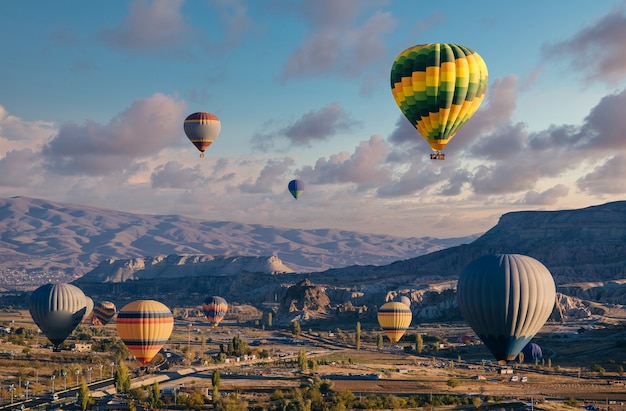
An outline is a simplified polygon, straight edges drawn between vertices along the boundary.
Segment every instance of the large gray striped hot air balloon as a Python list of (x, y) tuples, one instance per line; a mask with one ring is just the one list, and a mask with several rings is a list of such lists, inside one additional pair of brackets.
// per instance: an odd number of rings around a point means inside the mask
[(69, 336), (81, 321), (86, 314), (88, 301), (85, 295), (81, 289), (71, 284), (45, 284), (36, 289), (31, 295), (29, 303), (29, 307), (30, 313), (34, 321), (48, 339), (57, 347)]
[(552, 312), (556, 298), (556, 288), (552, 275), (542, 263), (531, 257), (517, 254), (485, 255), (470, 263), (460, 275), (457, 286), (457, 295), (459, 307), (464, 318), (495, 357), (498, 362), (505, 363), (513, 360), (543, 326)]

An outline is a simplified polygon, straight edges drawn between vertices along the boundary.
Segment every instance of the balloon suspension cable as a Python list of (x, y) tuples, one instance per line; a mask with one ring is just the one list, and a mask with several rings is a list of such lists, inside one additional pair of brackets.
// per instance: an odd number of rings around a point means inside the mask
[(433, 160), (445, 160), (445, 153), (443, 153), (439, 151), (430, 154), (430, 159)]

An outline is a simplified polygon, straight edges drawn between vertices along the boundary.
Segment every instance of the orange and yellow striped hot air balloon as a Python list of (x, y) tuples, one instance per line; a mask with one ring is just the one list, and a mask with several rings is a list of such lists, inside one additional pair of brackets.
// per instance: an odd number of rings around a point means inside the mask
[(126, 305), (119, 311), (117, 319), (117, 328), (118, 334), (126, 346), (134, 355), (141, 364), (148, 364), (168, 340), (173, 330), (173, 315), (169, 308), (162, 303), (154, 300), (137, 300)]
[(217, 296), (212, 296), (205, 299), (202, 309), (208, 320), (212, 325), (213, 327), (217, 327), (220, 322), (222, 321), (225, 316), (228, 309), (228, 305), (225, 299), (221, 297)]
[(109, 301), (99, 301), (95, 306), (93, 310), (92, 321), (92, 325), (106, 325), (112, 320), (115, 315), (116, 311), (116, 307), (114, 303)]
[(410, 325), (412, 318), (412, 313), (409, 307), (405, 303), (394, 301), (383, 304), (379, 309), (378, 314), (378, 320), (380, 325), (384, 332), (394, 345), (400, 340)]

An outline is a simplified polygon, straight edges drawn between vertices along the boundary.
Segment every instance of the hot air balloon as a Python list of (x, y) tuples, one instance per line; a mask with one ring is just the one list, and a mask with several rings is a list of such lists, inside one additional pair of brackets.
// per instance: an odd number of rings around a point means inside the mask
[(397, 296), (394, 300), (394, 301), (403, 303), (409, 307), (410, 309), (411, 304), (411, 300), (406, 296)]
[(221, 131), (221, 122), (216, 115), (206, 112), (197, 112), (189, 115), (184, 121), (184, 132), (188, 138), (200, 152), (200, 158), (204, 157), (204, 152), (214, 141)]
[(457, 343), (462, 344), (469, 344), (473, 343), (473, 337), (469, 335), (465, 334), (460, 336), (457, 338)]
[(92, 324), (97, 325), (106, 325), (111, 321), (114, 316), (116, 312), (116, 308), (115, 304), (109, 301), (99, 301), (95, 306), (93, 311), (92, 320)]
[(531, 342), (524, 347), (521, 352), (523, 353), (524, 357), (524, 362), (534, 362), (542, 359), (543, 355), (541, 347), (537, 344)]
[(69, 336), (82, 320), (87, 310), (87, 300), (83, 291), (79, 288), (71, 284), (45, 284), (36, 289), (30, 296), (29, 305), (30, 313), (34, 321), (48, 339), (57, 347)]
[(300, 180), (294, 179), (296, 180), (291, 180), (288, 184), (288, 189), (292, 195), (296, 200), (299, 198), (302, 193), (304, 189), (304, 183)]
[(550, 316), (556, 300), (556, 287), (552, 276), (546, 267), (534, 258), (518, 254), (485, 255), (470, 263), (460, 275), (457, 285), (457, 297), (460, 310), (464, 318), (500, 364), (512, 361), (542, 327)]
[(397, 56), (392, 66), (390, 79), (392, 92), (395, 101), (404, 115), (430, 145), (432, 150), (431, 159), (446, 159), (441, 151), (476, 111), (485, 98), (488, 82), (487, 66), (481, 56), (473, 50), (457, 44), (432, 43), (416, 45), (406, 49)]
[(393, 301), (395, 302), (388, 302), (381, 306), (378, 311), (378, 320), (379, 324), (392, 343), (397, 343), (402, 337), (410, 325), (412, 318), (412, 313), (409, 307), (405, 303)]
[(213, 327), (216, 327), (224, 318), (228, 308), (228, 304), (224, 298), (217, 296), (212, 296), (206, 298), (202, 306), (202, 310)]
[(168, 340), (173, 330), (174, 323), (172, 313), (169, 308), (162, 303), (154, 300), (138, 300), (130, 303), (125, 306), (119, 311), (116, 323), (118, 334), (126, 346), (134, 355), (138, 362), (142, 364), (148, 364)]
[(87, 296), (85, 296), (86, 302), (86, 310), (84, 315), (81, 321), (81, 323), (85, 323), (88, 319), (94, 308), (94, 300)]

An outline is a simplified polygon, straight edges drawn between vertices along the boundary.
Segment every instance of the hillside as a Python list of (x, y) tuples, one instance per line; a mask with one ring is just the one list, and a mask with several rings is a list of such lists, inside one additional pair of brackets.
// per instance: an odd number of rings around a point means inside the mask
[(141, 215), (106, 209), (61, 203), (24, 197), (0, 199), (0, 286), (9, 289), (30, 287), (48, 282), (68, 282), (90, 272), (106, 259), (129, 259), (173, 255), (196, 255), (262, 257), (277, 257), (291, 270), (298, 272), (312, 272), (353, 265), (381, 265), (425, 254), (473, 240), (474, 237), (450, 239), (422, 238), (406, 238), (329, 229), (304, 230), (220, 221), (207, 221), (172, 215)]
[(439, 276), (449, 278), (456, 278), (467, 264), (482, 255), (497, 253), (516, 253), (528, 255), (541, 261), (551, 271), (557, 285), (575, 282), (596, 281), (608, 281), (626, 277), (626, 201), (619, 201), (580, 209), (556, 211), (529, 211), (508, 213), (501, 216), (498, 224), (470, 244), (453, 247), (426, 255), (399, 262), (375, 270), (393, 272), (400, 275), (409, 274), (419, 277)]
[[(88, 275), (75, 282), (89, 293), (112, 293), (114, 289), (117, 297), (129, 299), (139, 295), (159, 295), (176, 305), (193, 297), (201, 301), (203, 292), (219, 293), (231, 301), (247, 302), (258, 307), (274, 305), (283, 320), (296, 317), (312, 319), (338, 315), (365, 319), (373, 316), (379, 303), (404, 294), (415, 303), (412, 307), (415, 316), (425, 321), (447, 318), (458, 318), (459, 314), (455, 299), (456, 279), (465, 266), (477, 257), (491, 253), (518, 253), (532, 256), (546, 265), (553, 275), (559, 292), (566, 294), (556, 316), (588, 317), (604, 310), (593, 304), (623, 304), (626, 300), (626, 288), (621, 280), (626, 277), (626, 202), (617, 202), (576, 210), (541, 212), (517, 212), (503, 215), (497, 225), (471, 243), (452, 247), (422, 256), (382, 266), (364, 265), (345, 267), (318, 272), (278, 275), (265, 272), (254, 273), (247, 271), (216, 277), (210, 271), (198, 272), (183, 285), (173, 276), (156, 280), (109, 284), (89, 281)], [(308, 289), (316, 291), (295, 299), (289, 288), (305, 281)], [(323, 301), (313, 301), (311, 295), (319, 296)]]

